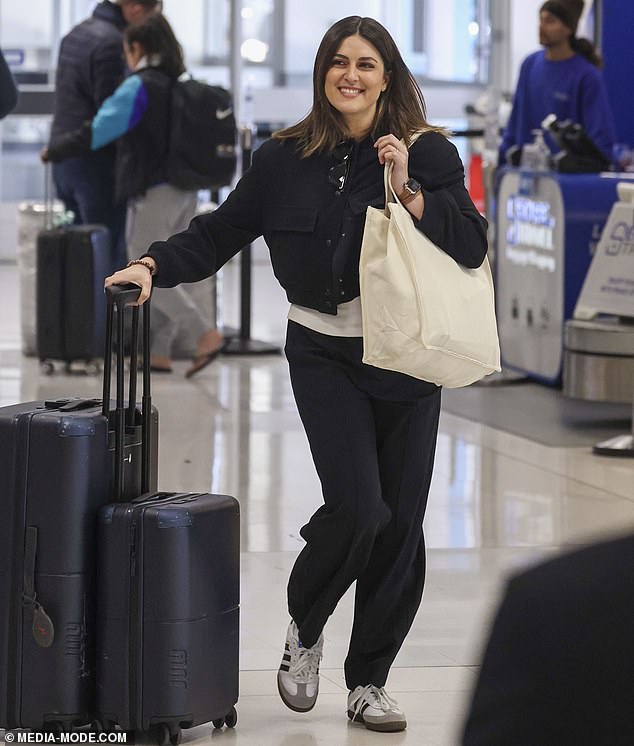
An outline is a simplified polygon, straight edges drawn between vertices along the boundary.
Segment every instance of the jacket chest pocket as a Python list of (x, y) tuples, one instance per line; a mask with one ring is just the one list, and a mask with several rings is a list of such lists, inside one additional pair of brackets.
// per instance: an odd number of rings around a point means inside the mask
[(282, 285), (287, 289), (292, 286), (303, 286), (308, 282), (307, 275), (313, 274), (313, 264), (315, 259), (313, 255), (314, 235), (318, 211), (314, 208), (281, 208), (268, 211), (264, 221), (265, 227), (264, 236), (270, 250), (274, 273)]

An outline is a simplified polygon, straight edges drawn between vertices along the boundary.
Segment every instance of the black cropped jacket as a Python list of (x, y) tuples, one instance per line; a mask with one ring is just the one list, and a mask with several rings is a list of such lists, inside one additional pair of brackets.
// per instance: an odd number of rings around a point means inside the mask
[[(159, 266), (155, 284), (164, 287), (199, 280), (216, 272), (244, 246), (263, 234), (269, 248), (274, 272), (290, 302), (334, 315), (338, 304), (352, 300), (359, 295), (358, 263), (367, 206), (381, 207), (384, 202), (383, 171), (371, 138), (354, 144), (344, 189), (340, 194), (328, 180), (328, 171), (334, 163), (328, 153), (302, 158), (294, 141), (268, 140), (255, 152), (252, 165), (223, 204), (216, 211), (195, 217), (187, 230), (164, 241), (153, 243), (147, 252)], [(425, 203), (423, 216), (416, 224), (429, 238), (462, 265), (473, 269), (482, 263), (486, 254), (486, 221), (476, 210), (464, 186), (464, 171), (455, 147), (441, 133), (429, 132), (419, 137), (410, 150), (408, 173), (422, 184)], [(341, 233), (344, 213), (353, 217), (345, 229), (354, 231), (353, 239), (346, 242), (350, 249), (339, 278), (333, 275), (333, 255)]]

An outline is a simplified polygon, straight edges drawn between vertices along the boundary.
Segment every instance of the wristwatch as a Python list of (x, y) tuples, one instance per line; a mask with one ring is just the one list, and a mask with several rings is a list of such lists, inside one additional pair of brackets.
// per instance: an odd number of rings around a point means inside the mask
[(403, 185), (403, 190), (398, 196), (401, 203), (405, 205), (416, 197), (421, 190), (421, 184), (413, 178), (409, 178)]

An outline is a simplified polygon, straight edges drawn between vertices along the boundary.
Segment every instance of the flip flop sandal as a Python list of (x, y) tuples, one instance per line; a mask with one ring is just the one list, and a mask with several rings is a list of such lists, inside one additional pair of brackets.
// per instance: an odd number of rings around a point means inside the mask
[(225, 348), (228, 343), (225, 341), (214, 351), (195, 357), (193, 364), (185, 373), (185, 378), (190, 378), (205, 368), (215, 360)]

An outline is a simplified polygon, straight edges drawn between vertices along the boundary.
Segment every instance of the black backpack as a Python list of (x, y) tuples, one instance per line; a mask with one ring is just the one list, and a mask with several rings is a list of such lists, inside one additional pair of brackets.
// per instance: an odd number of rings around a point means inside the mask
[(167, 183), (184, 190), (213, 189), (229, 185), (232, 181), (236, 171), (236, 127), (231, 94), (221, 86), (212, 86), (193, 79), (177, 80), (172, 86), (170, 128), (167, 158)]

